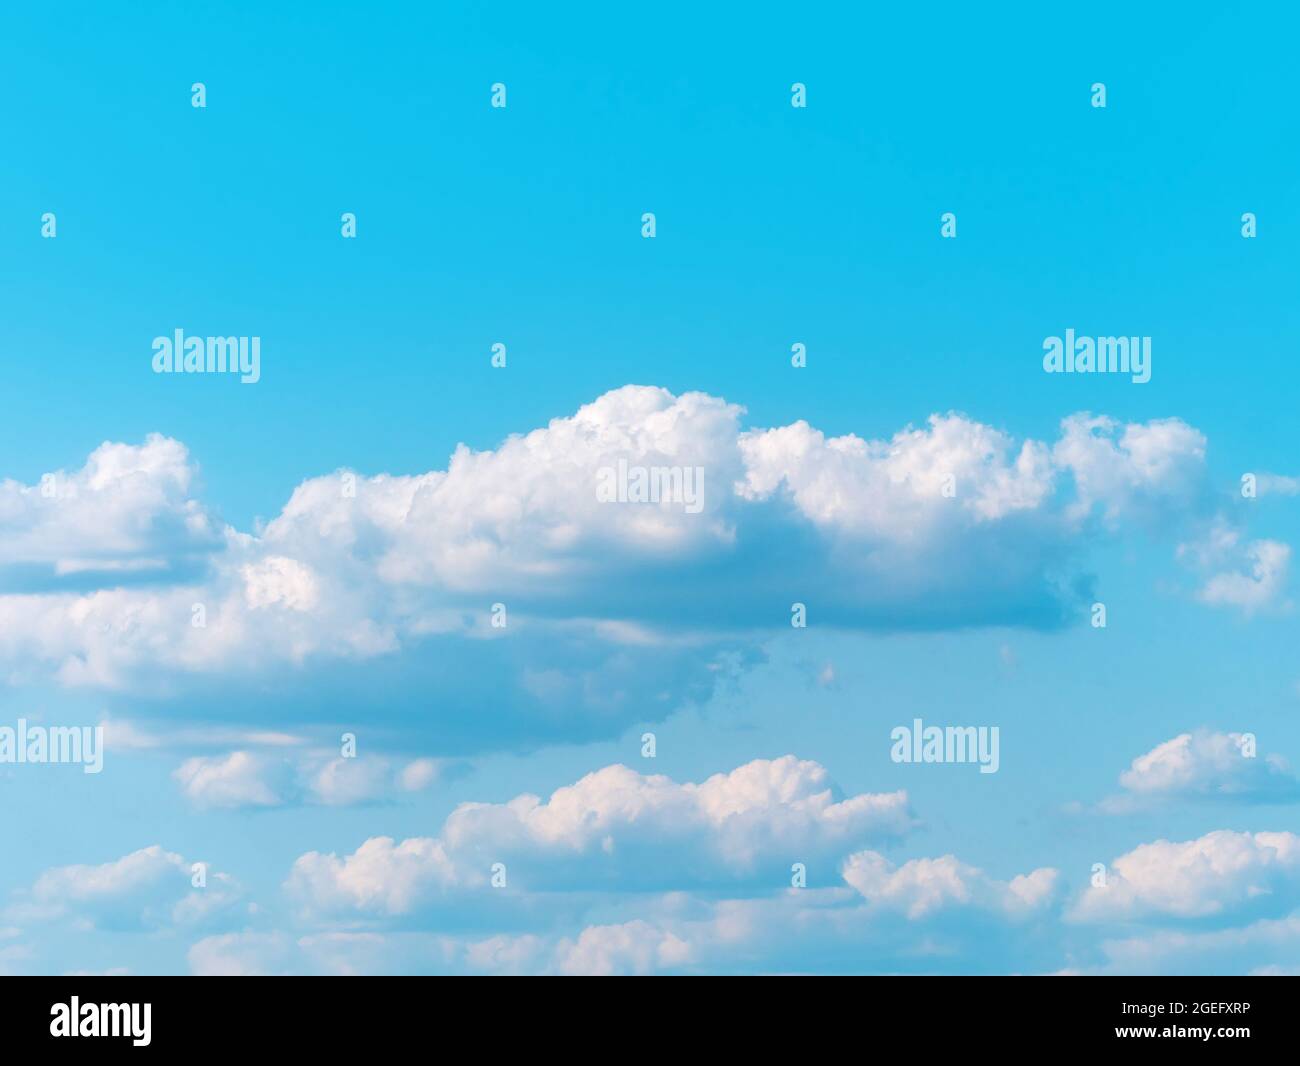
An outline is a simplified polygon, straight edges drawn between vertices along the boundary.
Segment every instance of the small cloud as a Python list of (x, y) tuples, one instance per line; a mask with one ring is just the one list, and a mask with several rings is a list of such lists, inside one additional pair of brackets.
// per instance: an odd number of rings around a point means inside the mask
[(188, 800), (199, 809), (228, 809), (271, 808), (303, 804), (346, 806), (389, 801), (404, 793), (421, 791), (450, 772), (452, 764), (432, 758), (418, 758), (398, 768), (387, 758), (371, 755), (342, 758), (320, 748), (284, 757), (257, 751), (240, 750), (212, 756), (196, 756), (186, 759), (173, 774)]
[(1249, 570), (1234, 570), (1217, 573), (1208, 579), (1198, 594), (1201, 601), (1214, 606), (1237, 607), (1248, 616), (1278, 603), (1284, 592), (1288, 577), (1291, 550), (1288, 545), (1273, 540), (1258, 540), (1245, 545), (1241, 550), (1244, 557), (1241, 564)]
[(197, 756), (186, 760), (173, 774), (188, 799), (198, 807), (206, 809), (226, 809), (252, 807), (275, 807), (286, 803), (286, 793), (291, 783), (291, 772), (283, 762), (267, 759), (246, 751), (236, 751), (224, 756), (212, 757)]
[(1119, 780), (1125, 793), (1104, 799), (1097, 809), (1108, 814), (1127, 814), (1167, 801), (1202, 799), (1228, 800), (1243, 803), (1288, 803), (1300, 799), (1300, 780), (1289, 769), (1286, 762), (1279, 755), (1256, 756), (1254, 735), (1200, 730), (1176, 736), (1135, 759)]
[(195, 866), (179, 855), (154, 844), (100, 865), (70, 865), (48, 869), (8, 907), (7, 915), (21, 922), (69, 921), (80, 928), (131, 931), (144, 929), (195, 928), (207, 926), (238, 909), (243, 889), (227, 874), (205, 869), (203, 887), (194, 885)]
[(402, 789), (409, 792), (420, 791), (428, 787), (438, 779), (442, 770), (442, 762), (431, 758), (422, 758), (410, 762), (400, 773), (398, 779), (399, 784)]

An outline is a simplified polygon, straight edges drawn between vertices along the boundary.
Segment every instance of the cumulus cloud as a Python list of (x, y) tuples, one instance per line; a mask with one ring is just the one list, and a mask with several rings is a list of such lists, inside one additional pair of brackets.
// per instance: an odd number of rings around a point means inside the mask
[(101, 865), (69, 865), (46, 870), (5, 912), (18, 923), (71, 919), (86, 928), (132, 930), (203, 926), (230, 914), (242, 900), (242, 890), (230, 875), (205, 869), (202, 887), (195, 886), (193, 866), (178, 854), (153, 845)]
[(641, 919), (615, 925), (593, 926), (584, 929), (575, 940), (564, 939), (556, 949), (555, 965), (559, 973), (567, 975), (598, 976), (647, 974), (664, 970), (681, 968), (692, 960), (692, 949), (688, 943), (670, 931), (659, 929)]
[[(819, 624), (865, 629), (940, 628), (986, 624), (1055, 627), (1077, 617), (1091, 590), (1080, 554), (1095, 526), (1170, 525), (1204, 508), (1204, 438), (1177, 419), (1127, 425), (1082, 414), (1065, 419), (1058, 442), (1023, 441), (960, 414), (936, 415), (885, 440), (826, 435), (804, 422), (768, 429), (742, 428), (743, 409), (715, 396), (628, 385), (487, 452), (458, 447), (445, 468), (415, 475), (363, 476), (344, 471), (303, 481), (276, 518), (253, 534), (223, 526), (192, 496), (196, 470), (180, 443), (153, 436), (143, 445), (104, 445), (65, 482), (67, 493), (47, 499), (37, 487), (6, 482), (0, 494), (0, 523), (7, 533), (0, 597), (0, 669), (15, 683), (52, 677), (66, 686), (94, 688), (137, 709), (185, 706), (193, 717), (230, 718), (255, 699), (275, 701), (285, 721), (334, 721), (364, 702), (377, 726), (437, 732), (448, 753), (605, 736), (708, 696), (727, 671), (761, 654), (764, 642), (785, 626), (790, 587), (799, 589)], [(609, 471), (627, 467), (702, 470), (702, 505), (603, 502), (597, 488)], [(1280, 560), (1267, 551), (1255, 585), (1274, 582)], [(1214, 597), (1250, 597), (1251, 590), (1221, 588)], [(2, 579), (5, 572), (42, 575), (40, 581)], [(436, 721), (426, 712), (436, 692)]]
[(315, 749), (288, 756), (268, 754), (264, 751), (239, 750), (220, 755), (200, 755), (187, 758), (173, 774), (187, 800), (200, 809), (270, 808), (308, 803), (330, 806), (344, 806), (392, 800), (403, 792), (415, 792), (431, 786), (445, 770), (446, 762), (426, 757), (402, 763), (379, 756), (338, 757)]
[(1091, 884), (1074, 903), (1071, 917), (1082, 922), (1209, 918), (1254, 909), (1289, 909), (1300, 902), (1300, 837), (1288, 832), (1239, 832), (1219, 830), (1186, 842), (1159, 841), (1141, 845), (1111, 862), (1104, 885)]
[(1226, 571), (1212, 575), (1205, 583), (1198, 595), (1206, 604), (1238, 608), (1248, 615), (1279, 603), (1283, 598), (1289, 575), (1291, 550), (1288, 545), (1272, 540), (1257, 540), (1241, 546), (1244, 569)]
[[(292, 942), (284, 935), (249, 932), (205, 938), (190, 951), (191, 971), (198, 973), (459, 973), (601, 975), (688, 973), (820, 972), (825, 973), (997, 971), (1011, 966), (1050, 965), (1059, 947), (1054, 926), (1057, 872), (1047, 868), (1003, 882), (948, 855), (865, 872), (878, 858), (865, 853), (845, 864), (859, 886), (771, 890), (750, 898), (726, 898), (680, 891), (603, 898), (600, 921), (583, 920), (581, 911), (533, 921), (530, 930), (477, 934), (470, 930), (452, 934), (399, 925), (380, 931), (337, 930), (311, 933)], [(509, 922), (523, 900), (517, 897), (497, 918)]]
[(411, 838), (398, 843), (386, 836), (367, 839), (356, 851), (340, 859), (337, 855), (310, 852), (296, 859), (285, 889), (307, 912), (327, 913), (352, 911), (386, 916), (404, 914), (449, 889), (470, 885), (482, 887), (487, 881), (487, 871), (459, 871), (441, 841), (428, 838)]
[(276, 764), (245, 751), (237, 751), (220, 758), (196, 756), (185, 761), (174, 774), (187, 797), (199, 806), (211, 808), (266, 807), (279, 805), (284, 802), (280, 792), (268, 778), (278, 768)]
[(196, 475), (184, 445), (154, 433), (140, 446), (106, 442), (91, 453), (81, 470), (49, 472), (34, 486), (7, 479), (0, 481), (0, 591), (26, 591), (134, 583), (193, 576), (206, 556), (224, 547), (223, 527), (190, 493)]
[(578, 974), (813, 972), (829, 973), (995, 971), (1015, 956), (1019, 962), (1053, 959), (1058, 946), (1054, 933), (1058, 873), (1046, 868), (1002, 882), (952, 857), (913, 860), (896, 868), (872, 852), (853, 855), (844, 865), (844, 876), (854, 887), (791, 889), (754, 898), (711, 899), (684, 893), (670, 893), (639, 905), (642, 915), (619, 922), (602, 922), (562, 936), (500, 935), (470, 945), (464, 952), (464, 964), (470, 971)]
[(1060, 874), (1052, 868), (1042, 868), (1004, 883), (989, 877), (983, 871), (963, 863), (951, 855), (911, 860), (898, 868), (877, 852), (863, 851), (850, 856), (844, 864), (843, 879), (875, 907), (900, 911), (912, 919), (922, 918), (948, 907), (971, 906), (1017, 918), (1039, 913), (1057, 898)]
[(1079, 514), (1098, 509), (1111, 526), (1134, 520), (1157, 527), (1200, 510), (1207, 502), (1203, 466), (1206, 444), (1203, 434), (1178, 419), (1162, 419), (1143, 424), (1122, 425), (1112, 418), (1081, 413), (1062, 420), (1062, 436), (1053, 449), (1054, 462), (1072, 473), (1078, 495), (1072, 509)]
[(1205, 798), (1224, 799), (1246, 802), (1290, 802), (1300, 798), (1300, 781), (1289, 769), (1285, 761), (1276, 755), (1257, 756), (1254, 737), (1239, 733), (1220, 733), (1199, 730), (1174, 737), (1135, 759), (1119, 780), (1127, 795), (1106, 800), (1102, 808), (1115, 813), (1129, 811), (1147, 801)]
[(616, 764), (555, 791), (547, 801), (524, 794), (504, 804), (462, 803), (447, 819), (438, 838), (413, 838), (397, 843), (388, 838), (372, 838), (347, 857), (310, 852), (297, 860), (285, 887), (306, 912), (399, 915), (445, 900), (447, 893), (485, 886), (495, 863), (506, 864), (511, 884), (530, 890), (609, 888), (618, 891), (752, 882), (783, 883), (792, 862), (827, 854), (866, 840), (898, 838), (915, 825), (905, 793), (863, 794), (839, 799), (823, 766), (787, 755), (777, 760), (757, 760), (699, 783), (679, 784), (661, 775), (642, 775)]

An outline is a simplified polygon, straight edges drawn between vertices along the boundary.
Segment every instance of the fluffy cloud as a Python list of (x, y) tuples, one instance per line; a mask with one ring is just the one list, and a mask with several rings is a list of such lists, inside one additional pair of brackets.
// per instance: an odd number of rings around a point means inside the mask
[(584, 929), (575, 940), (564, 939), (555, 950), (555, 967), (563, 975), (603, 976), (626, 974), (646, 974), (668, 969), (679, 969), (692, 960), (692, 947), (673, 932), (657, 928), (641, 919), (616, 925), (594, 926)]
[[(1058, 442), (1022, 441), (959, 414), (935, 416), (886, 440), (826, 436), (804, 422), (771, 429), (742, 429), (743, 408), (708, 395), (629, 385), (487, 452), (458, 447), (445, 469), (409, 476), (334, 474), (303, 481), (279, 515), (254, 535), (221, 527), (191, 494), (196, 471), (182, 445), (156, 436), (139, 446), (103, 445), (78, 472), (54, 478), (63, 495), (6, 482), (0, 494), (0, 522), (7, 534), (0, 593), (0, 668), (14, 683), (53, 677), (67, 686), (93, 687), (134, 708), (175, 709), (178, 694), (195, 717), (230, 718), (254, 700), (274, 700), (284, 721), (337, 721), (364, 703), (375, 726), (436, 732), (449, 753), (605, 736), (709, 695), (728, 669), (762, 653), (763, 642), (782, 629), (794, 589), (819, 624), (876, 629), (961, 627), (980, 624), (1063, 625), (1089, 601), (1079, 550), (1096, 524), (1169, 524), (1204, 509), (1204, 439), (1176, 419), (1129, 425), (1081, 414), (1065, 420)], [(597, 489), (610, 470), (652, 467), (702, 471), (702, 505), (603, 502)], [(1268, 585), (1279, 567), (1275, 552), (1255, 583)], [(495, 603), (506, 605), (505, 626), (492, 625)], [(425, 711), (437, 692), (437, 722)]]
[(330, 806), (343, 806), (389, 800), (402, 793), (418, 791), (431, 785), (444, 770), (445, 762), (427, 758), (413, 760), (402, 765), (378, 756), (334, 757), (316, 750), (289, 756), (273, 756), (261, 751), (238, 750), (222, 755), (190, 757), (173, 774), (187, 800), (202, 809), (229, 809), (271, 807), (308, 803)]
[(192, 864), (155, 844), (101, 865), (70, 865), (44, 871), (6, 912), (17, 923), (72, 919), (88, 929), (131, 930), (177, 927), (201, 927), (233, 912), (243, 893), (229, 874), (206, 870), (204, 887), (194, 887)]
[(1072, 508), (1078, 514), (1098, 509), (1110, 525), (1132, 520), (1157, 526), (1200, 510), (1207, 502), (1203, 466), (1206, 444), (1204, 435), (1177, 419), (1163, 419), (1144, 424), (1121, 425), (1111, 418), (1078, 413), (1062, 421), (1062, 436), (1052, 451), (1055, 464), (1070, 471), (1077, 488), (1077, 499)]
[(0, 482), (0, 590), (34, 590), (145, 582), (193, 576), (207, 555), (225, 546), (222, 528), (189, 493), (195, 476), (184, 445), (154, 433), (140, 446), (106, 442), (93, 451), (80, 471), (51, 471), (33, 486), (7, 479)]
[(245, 751), (236, 751), (222, 758), (193, 757), (185, 761), (174, 774), (188, 798), (201, 807), (214, 808), (263, 807), (277, 806), (284, 802), (280, 792), (268, 778), (268, 767), (276, 765)]
[(1050, 868), (1042, 868), (1007, 882), (1000, 882), (949, 855), (934, 859), (916, 859), (896, 867), (877, 852), (863, 851), (850, 856), (845, 862), (843, 878), (876, 908), (902, 911), (910, 919), (922, 918), (948, 907), (971, 906), (1017, 918), (1030, 916), (1041, 911), (1055, 900), (1059, 885), (1059, 872)]
[(1205, 603), (1218, 606), (1237, 607), (1248, 615), (1277, 603), (1284, 593), (1289, 574), (1291, 550), (1288, 545), (1272, 540), (1257, 540), (1243, 546), (1241, 550), (1246, 569), (1222, 572), (1211, 576), (1200, 591), (1200, 597)]
[[(366, 840), (355, 852), (342, 858), (311, 851), (297, 859), (285, 888), (307, 911), (324, 913), (354, 911), (365, 914), (401, 915), (447, 890), (462, 887), (461, 875), (441, 841), (428, 838), (411, 838), (398, 843), (384, 836)], [(487, 882), (486, 871), (466, 871), (467, 883), (480, 887)]]
[(1300, 837), (1288, 832), (1236, 832), (1220, 829), (1194, 840), (1176, 843), (1164, 840), (1142, 845), (1112, 861), (1104, 886), (1090, 885), (1071, 908), (1076, 921), (1122, 921), (1169, 918), (1207, 918), (1249, 909), (1289, 909), (1300, 901)]
[(1058, 872), (1045, 868), (1003, 883), (951, 857), (915, 860), (896, 868), (871, 853), (861, 853), (845, 863), (845, 879), (859, 882), (853, 888), (791, 889), (757, 898), (714, 900), (675, 892), (638, 904), (641, 915), (618, 922), (603, 922), (563, 936), (499, 935), (467, 946), (462, 963), (469, 971), (575, 974), (635, 974), (669, 972), (815, 972), (830, 973), (992, 971), (1033, 960), (1054, 960), (1058, 946), (1053, 930)]
[[(678, 892), (603, 901), (600, 922), (583, 921), (580, 911), (532, 926), (545, 931), (447, 934), (407, 927), (365, 932), (338, 930), (311, 933), (292, 941), (285, 933), (247, 932), (207, 937), (190, 948), (189, 961), (193, 973), (460, 973), (602, 975), (696, 972), (900, 972), (937, 973), (974, 970), (992, 972), (1029, 963), (1046, 969), (1059, 957), (1053, 926), (1057, 871), (1042, 869), (1004, 883), (949, 856), (933, 860), (918, 860), (887, 870), (888, 897), (869, 898), (850, 887), (786, 889), (743, 900)], [(508, 922), (521, 898), (497, 916)]]
[(1208, 798), (1232, 799), (1247, 802), (1288, 802), (1300, 798), (1300, 782), (1279, 756), (1257, 757), (1253, 738), (1237, 733), (1225, 734), (1199, 730), (1193, 733), (1184, 733), (1160, 744), (1151, 751), (1136, 758), (1119, 779), (1128, 795), (1107, 801), (1105, 808), (1119, 813), (1133, 808), (1137, 800)]
[(527, 794), (503, 804), (462, 803), (447, 819), (439, 838), (412, 838), (399, 843), (375, 837), (344, 858), (312, 852), (298, 858), (286, 886), (307, 913), (353, 912), (383, 916), (399, 915), (443, 900), (448, 892), (486, 886), (494, 862), (506, 864), (511, 885), (531, 890), (608, 888), (621, 891), (752, 882), (785, 883), (792, 862), (824, 856), (868, 839), (899, 837), (915, 824), (904, 793), (863, 794), (838, 800), (825, 769), (789, 755), (773, 761), (758, 760), (698, 783), (678, 784), (661, 775), (642, 775), (622, 766), (610, 766), (556, 791), (546, 802)]

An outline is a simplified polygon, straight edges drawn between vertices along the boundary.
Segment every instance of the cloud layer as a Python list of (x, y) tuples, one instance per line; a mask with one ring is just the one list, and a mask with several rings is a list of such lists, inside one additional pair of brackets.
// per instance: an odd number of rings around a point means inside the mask
[[(826, 436), (803, 421), (772, 429), (743, 429), (743, 409), (713, 396), (629, 385), (488, 452), (457, 448), (445, 469), (407, 476), (336, 473), (302, 482), (278, 516), (254, 534), (225, 527), (192, 494), (197, 469), (181, 443), (153, 436), (142, 445), (104, 444), (79, 472), (57, 472), (39, 486), (0, 486), (0, 520), (7, 535), (0, 575), (0, 665), (12, 683), (47, 679), (98, 691), (137, 714), (179, 700), (195, 718), (232, 719), (253, 699), (276, 701), (282, 721), (344, 722), (362, 703), (378, 737), (430, 733), (430, 701), (445, 754), (605, 736), (708, 696), (728, 671), (761, 654), (765, 641), (789, 628), (791, 603), (806, 603), (810, 624), (883, 630), (1001, 625), (1056, 627), (1078, 619), (1091, 594), (1085, 547), (1094, 532), (1125, 527), (1156, 529), (1199, 521), (1206, 508), (1203, 436), (1177, 419), (1125, 425), (1088, 414), (1066, 418), (1057, 442), (1023, 441), (959, 414), (937, 415), (886, 440)], [(699, 470), (700, 508), (668, 498), (655, 503), (603, 502), (598, 486), (611, 469)], [(1206, 598), (1251, 607), (1262, 593), (1220, 582)], [(1257, 558), (1254, 586), (1277, 584), (1284, 563), (1270, 550)]]
[(312, 852), (297, 859), (287, 884), (288, 893), (311, 914), (405, 915), (423, 906), (447, 905), (456, 892), (488, 890), (494, 865), (504, 865), (508, 884), (530, 891), (645, 891), (723, 885), (788, 883), (792, 864), (823, 859), (866, 841), (902, 838), (916, 824), (904, 792), (862, 794), (837, 800), (826, 771), (818, 764), (786, 756), (776, 760), (757, 760), (697, 784), (679, 784), (661, 775), (641, 775), (621, 765), (609, 766), (553, 793), (547, 802), (526, 793), (504, 804), (463, 803), (448, 817), (438, 838), (372, 838), (344, 858)]

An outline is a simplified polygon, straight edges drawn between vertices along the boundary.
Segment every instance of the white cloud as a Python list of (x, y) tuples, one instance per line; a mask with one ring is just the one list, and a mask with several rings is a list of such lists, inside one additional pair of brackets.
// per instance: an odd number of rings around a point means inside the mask
[(1288, 832), (1237, 832), (1220, 829), (1190, 841), (1176, 843), (1164, 840), (1141, 845), (1111, 862), (1105, 886), (1089, 885), (1075, 902), (1071, 916), (1078, 921), (1120, 921), (1167, 918), (1201, 918), (1221, 915), (1256, 905), (1283, 906), (1300, 902), (1300, 838)]
[[(395, 926), (384, 932), (333, 931), (304, 937), (294, 946), (279, 941), (269, 954), (261, 937), (212, 937), (190, 955), (195, 971), (406, 972), (585, 975), (658, 974), (665, 972), (902, 972), (991, 971), (1038, 961), (1043, 968), (1056, 958), (1057, 870), (1040, 870), (1002, 882), (948, 855), (938, 859), (915, 859), (884, 874), (891, 887), (887, 897), (864, 896), (851, 887), (785, 889), (753, 898), (718, 898), (681, 892), (603, 900), (598, 923), (555, 909), (529, 914), (529, 931), (479, 936), (470, 931), (451, 935)], [(528, 898), (517, 896), (496, 917), (516, 928)], [(357, 885), (374, 883), (359, 861), (354, 871)]]
[(863, 794), (836, 802), (827, 770), (815, 763), (787, 755), (775, 760), (756, 760), (727, 773), (716, 774), (700, 784), (678, 784), (663, 775), (642, 775), (621, 765), (609, 766), (555, 792), (547, 802), (526, 794), (504, 805), (462, 804), (448, 819), (442, 836), (458, 851), (467, 851), (486, 838), (496, 849), (507, 843), (578, 855), (596, 850), (612, 856), (632, 834), (641, 839), (700, 843), (708, 855), (744, 871), (752, 868), (758, 856), (798, 846), (820, 849), (867, 836), (901, 836), (914, 825), (905, 793)]
[(1050, 868), (1042, 868), (1002, 883), (950, 855), (912, 860), (897, 868), (879, 853), (864, 851), (850, 856), (844, 864), (843, 878), (875, 907), (898, 910), (911, 919), (919, 919), (951, 906), (970, 906), (1001, 913), (1013, 918), (1030, 916), (1054, 902), (1058, 890), (1059, 872)]
[(527, 889), (590, 888), (598, 884), (622, 891), (650, 887), (724, 884), (787, 877), (790, 864), (868, 840), (898, 837), (915, 825), (904, 793), (864, 794), (837, 800), (824, 767), (786, 755), (778, 760), (758, 760), (700, 783), (679, 784), (661, 775), (641, 775), (623, 766), (609, 766), (553, 793), (548, 801), (524, 794), (504, 804), (462, 803), (447, 819), (439, 838), (412, 838), (397, 844), (389, 838), (373, 838), (345, 858), (312, 852), (298, 859), (286, 886), (305, 911), (351, 910), (382, 915), (398, 915), (441, 900), (447, 891), (485, 885), (494, 862), (507, 863), (511, 885)]
[(1220, 798), (1264, 802), (1284, 802), (1300, 798), (1300, 783), (1281, 758), (1274, 755), (1259, 757), (1255, 752), (1254, 739), (1239, 733), (1219, 733), (1200, 730), (1193, 733), (1184, 733), (1158, 745), (1151, 751), (1136, 758), (1119, 779), (1129, 796), (1105, 802), (1104, 808), (1118, 812), (1132, 809), (1134, 799)]
[[(466, 752), (532, 741), (591, 739), (709, 696), (727, 664), (751, 659), (786, 620), (771, 607), (794, 585), (816, 606), (818, 623), (873, 629), (1015, 624), (1053, 628), (1077, 616), (1087, 593), (1078, 557), (1095, 522), (1171, 522), (1202, 507), (1205, 440), (1177, 419), (1127, 425), (1080, 414), (1064, 421), (1059, 442), (1021, 441), (960, 414), (938, 415), (883, 440), (827, 436), (803, 422), (770, 429), (741, 429), (743, 408), (704, 394), (628, 385), (487, 452), (458, 447), (445, 469), (409, 476), (321, 476), (298, 485), (280, 514), (254, 535), (220, 527), (191, 495), (196, 473), (182, 444), (154, 436), (141, 446), (103, 445), (69, 481), (76, 494), (46, 502), (37, 487), (6, 482), (0, 494), (0, 525), (7, 533), (0, 597), (0, 675), (19, 683), (53, 677), (64, 685), (94, 687), (138, 707), (183, 707), (214, 720), (257, 697), (278, 701), (285, 720), (331, 720), (364, 699), (377, 722), (433, 732), (423, 708), (431, 691), (439, 696), (438, 735), (451, 751)], [(694, 515), (681, 505), (603, 504), (595, 493), (600, 471), (620, 462), (703, 468), (703, 511)], [(1254, 584), (1268, 587), (1279, 567), (1271, 548)], [(510, 611), (505, 630), (489, 625), (490, 606), (501, 601)], [(695, 591), (690, 613), (679, 607), (683, 580)]]
[(231, 912), (242, 898), (242, 891), (230, 875), (206, 869), (203, 887), (195, 887), (193, 864), (155, 844), (101, 865), (69, 865), (46, 870), (6, 912), (18, 922), (72, 919), (89, 928), (134, 930), (142, 928), (199, 927)]
[(0, 582), (36, 589), (74, 583), (60, 578), (92, 580), (95, 575), (118, 583), (134, 576), (157, 577), (157, 572), (181, 573), (204, 556), (225, 546), (221, 527), (189, 493), (196, 475), (183, 444), (152, 433), (141, 446), (105, 442), (90, 455), (80, 471), (52, 471), (32, 486), (9, 480), (0, 481)]
[(1112, 418), (1079, 413), (1062, 421), (1062, 436), (1053, 449), (1053, 462), (1071, 473), (1078, 489), (1074, 511), (1085, 513), (1098, 507), (1110, 524), (1131, 520), (1159, 525), (1195, 506), (1205, 490), (1203, 466), (1206, 444), (1203, 434), (1177, 419), (1154, 420), (1150, 423), (1121, 425)]
[(592, 974), (682, 972), (943, 972), (953, 970), (997, 970), (1008, 965), (1008, 958), (1052, 960), (1056, 946), (1053, 934), (1059, 874), (1046, 868), (1002, 882), (950, 856), (913, 860), (896, 867), (872, 852), (855, 854), (845, 863), (844, 876), (855, 887), (788, 889), (755, 898), (718, 900), (676, 892), (637, 903), (641, 915), (619, 922), (603, 922), (564, 936), (499, 935), (470, 946), (463, 957), (468, 969), (494, 972)]
[(274, 774), (284, 772), (283, 764), (245, 751), (235, 751), (223, 757), (196, 756), (186, 760), (173, 775), (190, 801), (201, 807), (210, 808), (273, 807), (285, 802), (280, 790), (267, 779)]
[(332, 758), (313, 773), (308, 784), (309, 792), (321, 803), (331, 806), (342, 806), (371, 801), (389, 795), (393, 787), (393, 773), (386, 759), (368, 757), (340, 758)]
[[(341, 859), (335, 855), (310, 852), (296, 859), (286, 887), (289, 894), (307, 910), (324, 913), (352, 910), (384, 916), (404, 914), (447, 889), (462, 886), (462, 875), (448, 856), (441, 841), (425, 838), (413, 838), (397, 843), (385, 836), (366, 840), (355, 852)], [(472, 884), (480, 886), (486, 882), (486, 871), (471, 871), (466, 874)]]
[[(958, 415), (932, 416), (927, 430), (907, 428), (888, 441), (867, 441), (852, 435), (829, 439), (803, 421), (778, 429), (742, 433), (739, 443), (745, 478), (738, 491), (747, 499), (767, 499), (784, 487), (800, 512), (818, 526), (869, 537), (885, 543), (924, 540), (941, 527), (950, 528), (954, 508), (969, 523), (998, 520), (1016, 512), (1039, 508), (1052, 492), (1055, 474), (1045, 445), (1028, 440), (1017, 450), (1007, 435)], [(942, 494), (948, 477), (953, 477), (955, 492), (950, 501)]]
[(436, 782), (443, 772), (443, 763), (439, 760), (428, 758), (419, 758), (411, 762), (399, 773), (399, 784), (402, 790), (409, 792), (421, 791)]
[(422, 758), (400, 764), (381, 756), (338, 757), (316, 747), (284, 755), (271, 754), (264, 750), (239, 750), (217, 755), (203, 755), (187, 758), (173, 774), (186, 798), (199, 809), (235, 809), (284, 806), (309, 803), (327, 806), (345, 806), (391, 800), (400, 794), (422, 790), (434, 782), (445, 768), (445, 760)]
[(293, 559), (277, 556), (271, 556), (240, 568), (244, 582), (244, 596), (250, 611), (278, 607), (297, 612), (310, 611), (317, 605), (319, 594), (315, 576), (309, 568)]
[(1218, 573), (1208, 579), (1199, 594), (1202, 601), (1211, 605), (1236, 607), (1249, 615), (1279, 602), (1282, 598), (1288, 581), (1291, 550), (1288, 545), (1272, 540), (1256, 540), (1242, 547), (1243, 562), (1248, 568), (1248, 573), (1237, 570)]
[(679, 968), (690, 962), (692, 957), (691, 945), (672, 932), (660, 929), (641, 919), (615, 925), (592, 926), (583, 930), (575, 940), (564, 939), (556, 949), (556, 967), (561, 974), (590, 976), (637, 975)]
[(121, 752), (168, 752), (199, 749), (208, 750), (229, 749), (233, 746), (278, 749), (301, 747), (309, 742), (304, 736), (272, 730), (244, 729), (215, 726), (171, 726), (160, 731), (149, 724), (122, 718), (106, 718), (100, 724), (104, 731), (106, 749)]

